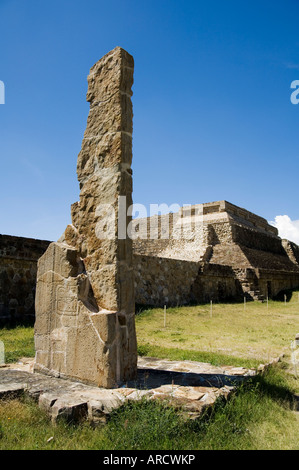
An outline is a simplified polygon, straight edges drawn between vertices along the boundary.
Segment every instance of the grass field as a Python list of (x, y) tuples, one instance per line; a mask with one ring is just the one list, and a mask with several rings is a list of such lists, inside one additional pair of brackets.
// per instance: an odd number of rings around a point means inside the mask
[(140, 354), (179, 359), (188, 359), (209, 362), (216, 364), (236, 365), (254, 367), (261, 363), (267, 362), (281, 355), (290, 353), (290, 345), (299, 329), (299, 309), (298, 294), (296, 291), (289, 302), (268, 301), (270, 303), (247, 302), (245, 307), (241, 304), (214, 304), (212, 310), (210, 305), (205, 305), (171, 308), (166, 310), (166, 327), (164, 327), (164, 309), (151, 309), (142, 311), (136, 315), (136, 324), (139, 349)]
[(114, 412), (108, 424), (102, 427), (93, 428), (86, 422), (76, 426), (61, 422), (53, 426), (43, 411), (32, 401), (27, 399), (0, 401), (0, 450), (50, 449), (73, 450), (184, 450), (271, 450), (298, 450), (299, 419), (292, 409), (292, 394), (296, 387), (295, 379), (288, 375), (280, 366), (272, 369), (266, 375), (255, 378), (245, 387), (241, 387), (238, 391), (227, 403), (218, 402), (210, 415), (206, 414), (196, 422), (186, 422), (172, 409), (160, 403), (152, 402), (131, 403)]
[(17, 327), (4, 328), (0, 329), (0, 341), (4, 342), (5, 362), (7, 363), (11, 363), (15, 362), (22, 357), (34, 357), (35, 353), (34, 342), (34, 331), (32, 326), (15, 326)]
[[(88, 449), (123, 450), (252, 450), (257, 449), (298, 450), (299, 421), (298, 414), (293, 411), (293, 394), (299, 392), (299, 381), (290, 371), (287, 363), (279, 363), (264, 375), (255, 377), (246, 386), (242, 386), (228, 402), (218, 402), (211, 413), (205, 415), (196, 422), (186, 422), (172, 409), (156, 402), (144, 402), (127, 404), (113, 413), (110, 422), (105, 426), (94, 429), (87, 423), (73, 426), (62, 423), (53, 426), (46, 415), (29, 399), (0, 401), (0, 449)], [(291, 342), (299, 331), (299, 311), (298, 294), (294, 293), (289, 303), (270, 301), (269, 305), (256, 302), (247, 303), (245, 310), (243, 304), (215, 304), (211, 313), (210, 305), (170, 308), (166, 312), (166, 327), (164, 327), (164, 309), (148, 309), (137, 314), (136, 321), (139, 354), (176, 359), (194, 360), (221, 364), (254, 367), (284, 353), (289, 358)], [(0, 338), (5, 346), (6, 362), (13, 362), (22, 357), (34, 357), (33, 327), (0, 328)]]
[[(166, 312), (166, 327), (164, 327), (164, 309), (154, 308), (137, 312), (136, 319), (136, 325), (139, 354), (172, 359), (184, 359), (207, 362), (217, 365), (223, 364), (250, 367), (255, 367), (261, 363), (267, 362), (283, 354), (289, 354), (291, 342), (299, 331), (299, 311), (298, 292), (294, 292), (289, 302), (268, 301), (270, 304), (257, 302), (247, 302), (245, 309), (241, 303), (229, 304), (214, 304), (212, 311), (210, 305), (204, 305), (169, 308)], [(19, 357), (34, 357), (34, 350), (33, 327), (16, 326), (18, 327), (0, 329), (0, 340), (4, 342), (5, 352), (5, 358), (7, 363), (15, 362)]]

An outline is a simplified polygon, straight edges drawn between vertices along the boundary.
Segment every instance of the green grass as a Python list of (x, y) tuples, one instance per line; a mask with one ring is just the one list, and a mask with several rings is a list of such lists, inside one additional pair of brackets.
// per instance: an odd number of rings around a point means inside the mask
[[(255, 367), (261, 363), (267, 362), (283, 353), (289, 354), (291, 342), (299, 331), (299, 312), (298, 293), (294, 292), (286, 306), (282, 301), (270, 301), (268, 308), (266, 303), (248, 302), (244, 311), (244, 304), (215, 304), (211, 315), (210, 305), (203, 305), (171, 308), (167, 309), (167, 323), (164, 329), (164, 310), (156, 308), (144, 310), (136, 315), (136, 325), (139, 354), (177, 360), (191, 360), (203, 362), (209, 362), (215, 365), (231, 365), (247, 367)], [(4, 342), (5, 350), (5, 359), (7, 363), (15, 362), (22, 357), (34, 357), (34, 350), (33, 327), (27, 326), (0, 329), (0, 340)]]
[(5, 354), (5, 363), (11, 363), (15, 362), (22, 357), (34, 357), (35, 353), (34, 342), (34, 334), (33, 327), (29, 326), (17, 326), (14, 328), (6, 328), (0, 329), (0, 341), (4, 342)]
[(273, 368), (264, 376), (260, 376), (254, 380), (249, 387), (243, 386), (235, 396), (229, 401), (225, 407), (221, 405), (214, 408), (211, 418), (206, 422), (206, 427), (199, 425), (204, 431), (201, 443), (202, 448), (214, 449), (239, 450), (268, 450), (272, 449), (281, 450), (299, 449), (298, 437), (299, 425), (298, 416), (292, 410), (292, 392), (298, 389), (298, 385), (279, 368)]
[[(185, 421), (174, 409), (156, 401), (129, 403), (113, 412), (108, 425), (93, 429), (86, 421), (76, 426), (61, 422), (53, 427), (48, 417), (34, 402), (25, 397), (20, 400), (0, 401), (0, 449), (46, 449), (161, 450), (215, 450), (226, 449), (243, 450), (266, 449), (285, 450), (289, 449), (298, 450), (299, 419), (298, 414), (293, 412), (293, 393), (299, 393), (299, 381), (281, 364), (268, 370), (266, 374), (254, 378), (245, 386), (241, 386), (228, 402), (219, 400), (213, 409), (196, 422)], [(208, 305), (167, 309), (167, 325), (164, 329), (164, 314), (162, 309), (147, 309), (136, 316), (138, 347), (139, 354), (177, 360), (191, 360), (211, 363), (215, 365), (229, 365), (253, 367), (283, 353), (290, 354), (290, 343), (299, 329), (299, 309), (297, 292), (287, 304), (271, 301), (268, 306), (257, 302), (248, 303), (245, 310), (242, 304), (214, 304), (212, 316)], [(15, 327), (0, 329), (0, 339), (5, 345), (6, 362), (14, 362), (22, 357), (34, 357), (33, 327)]]
[(172, 348), (167, 348), (146, 343), (138, 345), (138, 355), (143, 356), (158, 357), (163, 359), (178, 360), (186, 360), (209, 363), (216, 366), (227, 365), (232, 365), (236, 367), (256, 368), (260, 365), (260, 361), (252, 358), (250, 359), (240, 358), (233, 356), (217, 353), (201, 351)]
[(290, 345), (299, 329), (299, 310), (298, 293), (294, 292), (287, 305), (280, 301), (269, 301), (267, 309), (267, 303), (253, 302), (247, 302), (245, 310), (243, 304), (238, 303), (230, 304), (214, 304), (212, 312), (209, 305), (204, 305), (168, 308), (166, 327), (164, 327), (164, 309), (155, 308), (144, 310), (136, 315), (136, 325), (139, 353), (148, 355), (178, 359), (187, 359), (186, 355), (194, 360), (231, 365), (242, 365), (254, 368), (257, 363), (268, 362), (284, 353), (288, 354), (290, 350)]
[(135, 403), (129, 403), (113, 413), (108, 424), (94, 429), (86, 422), (76, 426), (61, 422), (53, 426), (43, 411), (39, 409), (36, 403), (26, 398), (0, 402), (0, 450), (28, 449), (103, 450), (219, 450), (223, 449), (246, 450), (263, 449), (298, 450), (299, 421), (296, 414), (292, 411), (292, 394), (299, 384), (280, 366), (269, 370), (265, 375), (255, 378), (246, 386), (242, 386), (228, 402), (219, 401), (211, 412), (206, 414), (196, 422), (186, 421), (173, 409), (155, 401)]

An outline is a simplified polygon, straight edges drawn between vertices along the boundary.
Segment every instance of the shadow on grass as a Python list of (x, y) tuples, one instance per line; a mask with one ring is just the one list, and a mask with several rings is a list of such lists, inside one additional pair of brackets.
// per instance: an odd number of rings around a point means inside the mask
[[(256, 382), (259, 388), (260, 393), (278, 402), (287, 406), (293, 407), (294, 403), (294, 391), (285, 383), (285, 377), (281, 373), (277, 367), (272, 367), (264, 374), (260, 375), (256, 377)], [(281, 368), (284, 366), (280, 366)]]
[(224, 435), (238, 433), (245, 433), (247, 427), (252, 421), (257, 423), (261, 420), (267, 419), (267, 414), (272, 407), (271, 403), (275, 403), (288, 410), (294, 410), (296, 405), (296, 398), (287, 383), (284, 375), (279, 366), (270, 368), (266, 373), (251, 378), (243, 383), (238, 387), (227, 397), (219, 397), (213, 407), (206, 409), (200, 419), (196, 421), (191, 421), (187, 423), (188, 430), (199, 434), (203, 434), (214, 429), (214, 433), (217, 430)]

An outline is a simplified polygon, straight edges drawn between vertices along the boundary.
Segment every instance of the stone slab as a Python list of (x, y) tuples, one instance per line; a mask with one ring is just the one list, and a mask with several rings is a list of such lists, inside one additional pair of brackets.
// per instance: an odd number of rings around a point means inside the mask
[(105, 423), (113, 410), (118, 408), (128, 400), (157, 399), (173, 406), (186, 417), (192, 419), (198, 418), (206, 407), (212, 406), (220, 396), (226, 398), (240, 383), (256, 374), (256, 370), (237, 367), (215, 367), (210, 364), (188, 361), (172, 361), (153, 358), (139, 357), (138, 362), (138, 369), (137, 380), (128, 382), (124, 387), (109, 389), (96, 387), (67, 379), (53, 377), (38, 373), (32, 373), (32, 360), (23, 358), (18, 364), (12, 364), (0, 369), (0, 399), (18, 396), (25, 393), (36, 400), (41, 408), (46, 411), (53, 422), (63, 419), (69, 422), (77, 422), (85, 418), (95, 424)]

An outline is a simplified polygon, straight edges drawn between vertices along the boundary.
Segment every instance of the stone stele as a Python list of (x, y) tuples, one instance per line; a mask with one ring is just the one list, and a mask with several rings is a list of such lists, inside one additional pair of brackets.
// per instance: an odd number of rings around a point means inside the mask
[[(78, 157), (77, 172), (80, 188), (80, 200), (71, 207), (72, 222), (58, 241), (50, 244), (47, 250), (38, 263), (36, 302), (35, 343), (36, 353), (34, 370), (58, 377), (64, 377), (107, 388), (112, 388), (135, 378), (137, 370), (137, 349), (134, 313), (135, 304), (132, 253), (132, 240), (126, 236), (126, 228), (131, 220), (126, 211), (132, 203), (132, 120), (133, 116), (131, 99), (132, 93), (134, 60), (126, 51), (118, 47), (106, 55), (91, 68), (88, 78), (87, 100), (91, 105), (81, 150)], [(122, 206), (125, 219), (125, 236), (119, 236), (119, 214)]]

